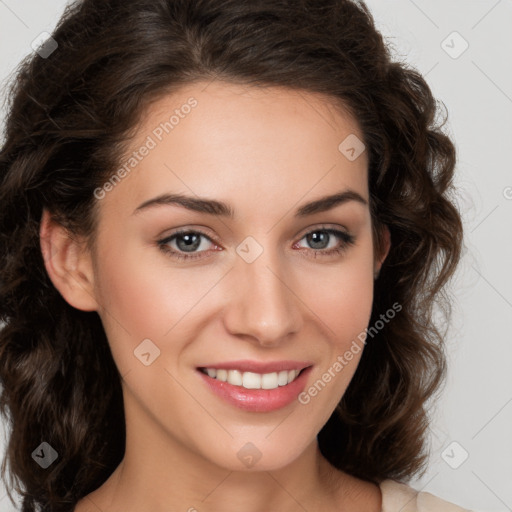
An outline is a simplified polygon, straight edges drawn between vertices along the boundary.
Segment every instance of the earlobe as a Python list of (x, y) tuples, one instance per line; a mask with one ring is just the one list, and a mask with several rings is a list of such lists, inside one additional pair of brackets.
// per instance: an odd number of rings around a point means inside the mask
[(85, 244), (72, 235), (68, 230), (52, 219), (50, 213), (45, 209), (42, 215), (40, 227), (40, 245), (46, 270), (53, 284), (63, 297), (71, 306), (84, 311), (95, 311), (99, 308), (94, 295), (93, 267), (90, 254), (85, 249)]

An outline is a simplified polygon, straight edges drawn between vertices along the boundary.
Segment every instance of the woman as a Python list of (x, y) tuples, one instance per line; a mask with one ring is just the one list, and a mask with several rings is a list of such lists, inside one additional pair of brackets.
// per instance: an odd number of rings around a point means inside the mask
[(457, 265), (463, 234), (459, 214), (448, 198), (455, 164), (454, 145), (435, 122), (437, 105), (423, 77), (405, 65), (393, 62), (365, 4), (348, 1), (122, 0), (83, 0), (69, 7), (49, 41), (22, 64), (13, 86), (5, 140), (0, 156), (0, 287), (2, 411), (13, 420), (7, 452), (12, 487), (23, 494), (23, 511), (44, 511), (235, 510), (457, 511), (461, 508), (407, 486), (405, 482), (426, 468), (427, 400), (439, 389), (445, 370), (442, 339), (430, 317)]

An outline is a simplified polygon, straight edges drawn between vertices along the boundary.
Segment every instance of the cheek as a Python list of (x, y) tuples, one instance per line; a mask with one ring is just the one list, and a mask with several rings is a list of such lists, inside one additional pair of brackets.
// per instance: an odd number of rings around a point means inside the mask
[(106, 311), (106, 318), (110, 314), (127, 330), (137, 336), (161, 338), (189, 311), (200, 295), (199, 285), (201, 278), (183, 270), (173, 269), (165, 264), (165, 256), (157, 253), (158, 249), (141, 249), (129, 246), (106, 249), (101, 257), (102, 264), (98, 271), (99, 293), (100, 300)]
[(192, 337), (190, 331), (194, 326), (197, 315), (206, 315), (205, 308), (206, 301), (201, 302), (209, 292), (214, 289), (221, 276), (218, 268), (195, 267), (196, 269), (172, 267), (158, 248), (150, 248), (139, 245), (123, 244), (122, 236), (108, 245), (104, 244), (96, 270), (97, 294), (103, 310), (100, 314), (114, 358), (121, 374), (141, 365), (134, 357), (134, 352), (144, 339), (150, 339), (158, 348), (163, 356), (155, 360), (156, 365), (169, 364), (184, 347)]
[(154, 270), (145, 266), (143, 261), (136, 261), (129, 253), (119, 254), (113, 253), (105, 256), (103, 266), (99, 274), (101, 285), (100, 299), (106, 311), (104, 316), (108, 319), (108, 323), (112, 323), (112, 317), (128, 331), (136, 335), (142, 335), (146, 337), (163, 335), (164, 323), (170, 324), (171, 319), (164, 314), (164, 303), (163, 296), (173, 292), (166, 287), (163, 279), (157, 279)]
[(114, 240), (108, 245), (104, 244), (102, 252), (98, 256), (98, 262), (95, 278), (97, 295), (102, 308), (100, 315), (115, 361), (122, 375), (139, 363), (134, 357), (134, 350), (146, 339), (151, 340), (160, 351), (163, 347), (164, 336), (184, 314), (182, 302), (176, 299), (179, 295), (179, 284), (169, 287), (169, 280), (162, 276), (162, 270), (154, 265), (141, 252), (128, 244), (122, 246), (122, 240)]
[(306, 389), (303, 403), (310, 401), (317, 411), (321, 422), (327, 420), (349, 385), (360, 361), (364, 348), (364, 333), (368, 325), (372, 311), (374, 283), (372, 247), (370, 243), (364, 243), (337, 266), (323, 271), (320, 281), (318, 275), (310, 277), (305, 285), (308, 290), (308, 301), (315, 317), (320, 319), (316, 324), (323, 326), (325, 344), (318, 344), (318, 352), (321, 361), (311, 381), (313, 387)]
[(319, 364), (310, 380), (310, 384), (297, 399), (310, 411), (310, 417), (315, 419), (315, 428), (318, 430), (326, 423), (348, 387), (356, 371), (364, 349), (364, 332), (368, 325), (371, 313), (373, 300), (373, 274), (368, 264), (349, 266), (338, 272), (332, 272), (328, 283), (321, 287), (316, 287), (316, 293), (310, 296), (309, 302), (314, 306), (314, 314), (322, 320), (316, 324), (324, 326), (325, 343), (318, 344)]
[(333, 268), (328, 272), (324, 271), (324, 279), (320, 280), (318, 275), (312, 277), (304, 284), (307, 291), (308, 303), (313, 311), (326, 325), (326, 332), (331, 344), (342, 348), (367, 327), (372, 310), (374, 282), (373, 277), (373, 261), (363, 253), (359, 255), (354, 254), (350, 261), (345, 262), (337, 268)]

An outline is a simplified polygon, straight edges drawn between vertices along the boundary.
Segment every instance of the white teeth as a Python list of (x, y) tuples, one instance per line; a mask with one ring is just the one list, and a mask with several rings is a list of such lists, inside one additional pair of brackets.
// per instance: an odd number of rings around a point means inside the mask
[(227, 377), (228, 375), (226, 370), (224, 369), (218, 369), (217, 372), (216, 378), (221, 381), (225, 382), (227, 381)]
[(264, 374), (262, 375), (261, 382), (261, 388), (264, 389), (274, 389), (278, 387), (278, 383), (277, 374), (275, 371), (274, 373)]
[(261, 389), (261, 375), (256, 373), (248, 372), (244, 372), (242, 377), (243, 381), (242, 386), (248, 389)]
[(229, 370), (228, 373), (228, 377), (227, 382), (233, 385), (242, 386), (243, 380), (242, 376), (244, 375), (239, 371), (237, 370)]
[(249, 389), (275, 389), (280, 386), (284, 386), (294, 381), (300, 372), (299, 370), (285, 370), (277, 372), (262, 374), (251, 372), (242, 372), (238, 370), (231, 370), (207, 368), (202, 371), (210, 377), (236, 386), (240, 386)]
[(283, 386), (287, 384), (288, 382), (288, 371), (286, 370), (282, 370), (284, 371), (280, 371), (278, 375), (278, 384), (279, 386)]

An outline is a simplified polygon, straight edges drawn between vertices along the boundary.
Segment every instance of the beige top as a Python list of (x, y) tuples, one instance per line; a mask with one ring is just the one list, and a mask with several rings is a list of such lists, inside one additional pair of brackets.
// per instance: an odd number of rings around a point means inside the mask
[(419, 492), (408, 486), (389, 479), (382, 482), (380, 485), (382, 496), (382, 512), (471, 512), (454, 504), (450, 503), (427, 492)]

